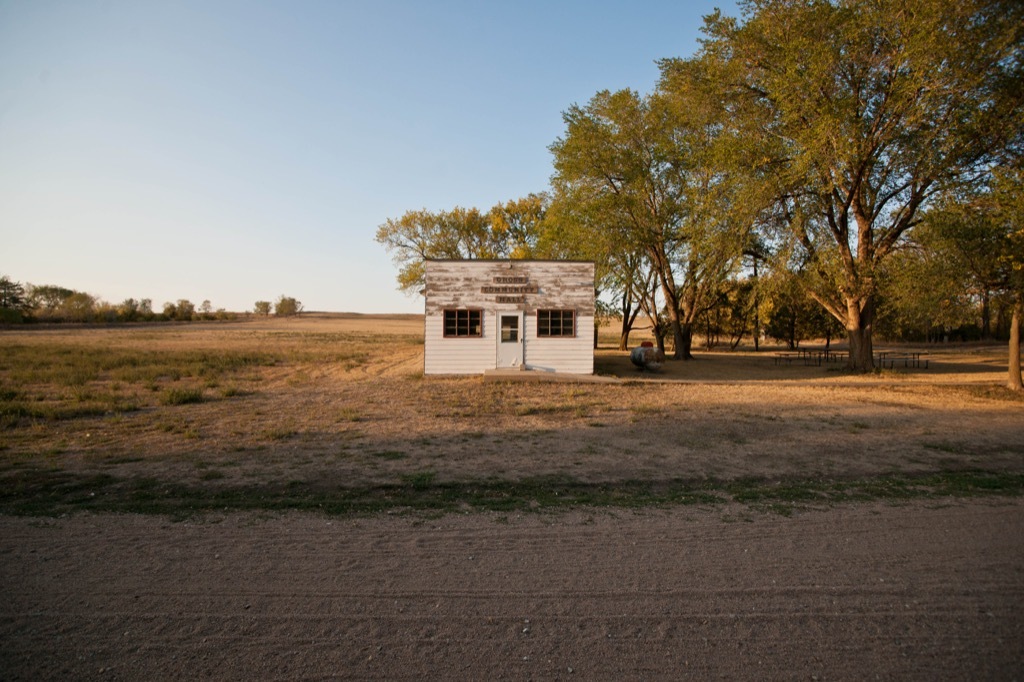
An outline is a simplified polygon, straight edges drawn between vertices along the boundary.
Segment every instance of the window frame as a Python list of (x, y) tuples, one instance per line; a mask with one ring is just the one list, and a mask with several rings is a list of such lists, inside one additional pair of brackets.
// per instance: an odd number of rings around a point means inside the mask
[[(575, 309), (553, 308), (551, 309), (538, 309), (536, 313), (537, 337), (547, 339), (558, 339), (577, 338), (577, 312)], [(554, 314), (558, 314), (559, 327), (560, 333), (555, 334), (551, 333), (552, 327), (552, 321)], [(543, 313), (547, 315), (547, 333), (542, 333), (541, 317)], [(571, 325), (569, 331), (571, 333), (566, 333), (565, 322), (565, 314), (571, 315)]]
[[(520, 328), (520, 314), (498, 313), (498, 322), (500, 343), (507, 344), (514, 343), (518, 343), (522, 341), (522, 331)], [(514, 326), (507, 330), (504, 324), (505, 319), (514, 321)], [(514, 331), (515, 335), (515, 339), (505, 336), (508, 330)]]
[[(442, 310), (442, 326), (443, 338), (460, 339), (479, 339), (484, 337), (483, 328), (484, 316), (482, 308), (447, 308)], [(449, 334), (449, 315), (455, 315), (454, 334)], [(479, 331), (473, 332), (473, 314), (477, 316), (477, 327)], [(465, 315), (464, 327), (459, 315)]]

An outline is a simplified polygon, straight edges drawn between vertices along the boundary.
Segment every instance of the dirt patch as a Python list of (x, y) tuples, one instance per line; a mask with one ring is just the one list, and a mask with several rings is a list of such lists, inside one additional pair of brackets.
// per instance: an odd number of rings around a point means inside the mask
[(385, 517), (342, 520), (309, 515), (208, 517), (202, 522), (170, 523), (157, 517), (84, 515), (58, 520), (0, 518), (0, 668), (5, 679), (466, 679), (899, 679), (918, 680), (1015, 679), (1024, 665), (1024, 502), (956, 502), (943, 506), (846, 506), (784, 518), (732, 509), (537, 515), (450, 515), (437, 519)]

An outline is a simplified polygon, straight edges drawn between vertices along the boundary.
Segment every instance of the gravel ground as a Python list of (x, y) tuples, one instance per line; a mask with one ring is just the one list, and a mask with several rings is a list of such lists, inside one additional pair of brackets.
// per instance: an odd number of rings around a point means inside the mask
[(338, 519), (298, 514), (276, 516), (235, 514), (177, 523), (155, 516), (79, 515), (58, 519), (0, 517), (0, 678), (68, 680), (212, 679), (225, 680), (412, 679), (917, 679), (922, 680), (1021, 679), (1024, 670), (1024, 501), (987, 499), (893, 506), (875, 503), (801, 512), (789, 518), (733, 508), (501, 515), (487, 514)]

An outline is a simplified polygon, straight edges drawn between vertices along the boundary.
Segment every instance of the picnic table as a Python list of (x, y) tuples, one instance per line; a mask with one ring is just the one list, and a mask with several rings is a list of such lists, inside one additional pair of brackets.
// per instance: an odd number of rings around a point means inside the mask
[(903, 367), (911, 368), (920, 368), (927, 369), (929, 364), (928, 358), (923, 358), (924, 353), (915, 351), (879, 351), (875, 354), (881, 368), (887, 368), (894, 369), (897, 363), (901, 362)]
[(828, 349), (821, 351), (826, 363), (831, 362), (836, 362), (845, 361), (849, 354), (845, 351), (835, 351)]
[(824, 363), (834, 363), (845, 361), (848, 356), (847, 351), (836, 351), (829, 349), (798, 349), (793, 351), (775, 353), (774, 363), (777, 365), (782, 364), (792, 364), (793, 361), (800, 360), (804, 366), (820, 366)]
[(818, 351), (802, 350), (788, 352), (779, 352), (775, 353), (774, 364), (791, 364), (795, 360), (800, 360), (806, 366), (821, 366), (821, 355)]
[[(824, 363), (838, 363), (847, 360), (849, 356), (849, 351), (836, 351), (829, 349), (798, 349), (791, 351), (774, 353), (774, 364), (779, 365), (800, 362), (805, 366), (820, 366)], [(879, 367), (892, 369), (899, 365), (906, 368), (929, 369), (929, 360), (924, 353), (917, 351), (875, 351), (876, 362)]]

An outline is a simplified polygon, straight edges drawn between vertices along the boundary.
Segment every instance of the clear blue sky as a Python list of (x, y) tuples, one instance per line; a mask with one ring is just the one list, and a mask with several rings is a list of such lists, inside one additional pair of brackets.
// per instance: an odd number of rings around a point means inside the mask
[(128, 297), (152, 299), (155, 309), (180, 297), (238, 311), (251, 309), (254, 301), (294, 295), (310, 310), (369, 312), (422, 312), (422, 299), (396, 292), (395, 267), (373, 236), (378, 225), (411, 209), (488, 208), (499, 202), (547, 189), (552, 169), (548, 147), (564, 130), (561, 113), (603, 89), (652, 90), (659, 76), (654, 59), (693, 54), (703, 17), (717, 7), (736, 16), (733, 2), (487, 1), (258, 2), (227, 0), (0, 0), (0, 272), (22, 282), (63, 285), (116, 303)]

